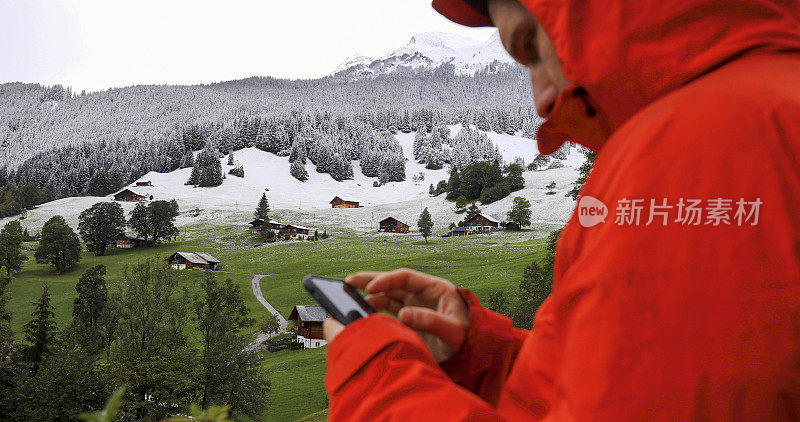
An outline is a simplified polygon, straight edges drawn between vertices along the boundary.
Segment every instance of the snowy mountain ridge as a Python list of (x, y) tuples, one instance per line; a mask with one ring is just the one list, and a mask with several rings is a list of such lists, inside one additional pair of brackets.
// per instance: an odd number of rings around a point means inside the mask
[(380, 58), (374, 58), (362, 55), (351, 56), (336, 68), (333, 75), (356, 78), (372, 77), (399, 71), (403, 69), (416, 69), (421, 68), (432, 69), (447, 63), (452, 64), (456, 73), (460, 75), (473, 75), (479, 71), (488, 70), (493, 63), (508, 64), (513, 64), (514, 60), (507, 54), (503, 47), (497, 32), (483, 42), (459, 35), (440, 32), (428, 32), (415, 35), (410, 39), (409, 43)]

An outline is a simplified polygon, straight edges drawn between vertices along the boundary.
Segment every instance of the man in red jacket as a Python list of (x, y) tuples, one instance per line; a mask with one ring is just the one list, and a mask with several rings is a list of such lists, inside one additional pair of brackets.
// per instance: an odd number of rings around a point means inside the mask
[(536, 134), (540, 152), (551, 153), (569, 139), (599, 152), (574, 213), (558, 241), (552, 294), (536, 313), (532, 332), (515, 329), (507, 318), (482, 308), (473, 294), (444, 280), (409, 270), (351, 275), (346, 281), (368, 292), (371, 304), (398, 316), (399, 322), (380, 313), (354, 322), (345, 328), (329, 320), (324, 328), (329, 342), (326, 388), (330, 396), (330, 420), (771, 420), (800, 420), (800, 2), (785, 0), (483, 0), (434, 0), (434, 7), (451, 20), (470, 26), (496, 25), (509, 54), (530, 70), (537, 110), (547, 120)]

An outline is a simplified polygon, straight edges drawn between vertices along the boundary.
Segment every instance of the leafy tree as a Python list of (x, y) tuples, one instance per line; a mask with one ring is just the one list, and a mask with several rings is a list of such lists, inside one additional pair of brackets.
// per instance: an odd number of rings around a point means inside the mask
[(488, 204), (504, 198), (510, 194), (511, 190), (507, 181), (504, 180), (490, 187), (483, 189), (481, 193), (480, 199), (482, 204)]
[(13, 220), (6, 224), (0, 232), (0, 266), (6, 267), (6, 273), (9, 277), (15, 275), (21, 270), (23, 262), (29, 258), (22, 252), (22, 244), (26, 238), (26, 233), (22, 228), (19, 220)]
[(450, 175), (447, 186), (447, 192), (446, 198), (451, 200), (464, 195), (460, 195), (460, 176), (459, 172), (457, 168), (453, 168)]
[(139, 202), (130, 213), (128, 224), (136, 233), (147, 241), (152, 232), (151, 221), (150, 223), (147, 206), (143, 202)]
[(259, 330), (265, 334), (276, 333), (280, 330), (280, 323), (277, 317), (273, 314), (269, 314), (259, 326)]
[(51, 303), (48, 284), (44, 282), (42, 294), (37, 301), (30, 304), (34, 305), (34, 310), (31, 315), (32, 319), (23, 326), (24, 341), (23, 354), (25, 362), (31, 365), (32, 372), (34, 373), (38, 370), (39, 366), (52, 351), (52, 344), (57, 332), (57, 327), (55, 319), (54, 308)]
[(531, 216), (530, 201), (523, 197), (514, 197), (512, 204), (512, 209), (507, 214), (509, 220), (515, 223), (520, 227), (527, 226), (531, 224), (530, 220)]
[(177, 236), (180, 231), (174, 226), (175, 219), (179, 214), (179, 205), (174, 199), (170, 201), (160, 200), (151, 202), (148, 206), (148, 211), (149, 221), (151, 225), (152, 233), (152, 242), (155, 243), (163, 239), (171, 239)]
[(148, 419), (158, 420), (179, 412), (189, 405), (194, 388), (194, 353), (188, 348), (185, 332), (191, 301), (186, 291), (179, 295), (178, 276), (156, 260), (149, 259), (141, 263), (125, 268), (123, 278), (115, 295), (119, 310), (119, 317), (115, 338), (115, 346), (110, 359), (110, 372), (116, 385), (128, 385), (126, 406), (136, 420)]
[(509, 311), (508, 304), (509, 306), (508, 300), (506, 299), (502, 290), (498, 290), (491, 294), (489, 298), (487, 307), (493, 311), (504, 315), (508, 315)]
[(132, 210), (130, 215), (129, 224), (134, 231), (152, 245), (157, 243), (162, 239), (171, 239), (177, 236), (179, 231), (174, 224), (175, 219), (179, 214), (179, 208), (176, 200), (169, 201), (161, 200), (151, 202), (147, 205), (140, 203)]
[(123, 210), (120, 204), (113, 202), (100, 202), (83, 211), (79, 216), (79, 232), (85, 243), (88, 251), (94, 252), (96, 256), (103, 256), (108, 246), (120, 238), (124, 235), (126, 223)]
[(67, 225), (63, 217), (56, 215), (49, 219), (44, 225), (41, 232), (41, 238), (38, 246), (34, 254), (37, 263), (50, 263), (55, 269), (57, 274), (60, 274), (76, 265), (81, 260), (81, 244), (77, 234)]
[(269, 203), (265, 193), (262, 193), (262, 196), (255, 210), (254, 215), (255, 219), (261, 219), (265, 221), (269, 221), (269, 217), (270, 209)]
[(53, 421), (76, 420), (81, 413), (90, 409), (97, 409), (103, 407), (103, 400), (109, 393), (110, 389), (100, 366), (95, 364), (95, 358), (83, 349), (71, 333), (58, 335), (53, 344), (53, 352), (40, 366), (37, 372), (29, 376), (18, 377), (14, 390), (16, 409), (13, 419), (18, 420)]
[(427, 239), (430, 235), (432, 231), (434, 224), (431, 218), (431, 216), (426, 206), (419, 218), (417, 223), (421, 233), (425, 239), (427, 244)]
[[(193, 313), (192, 318), (199, 334), (197, 340), (201, 344), (199, 386), (200, 402), (201, 406), (230, 404), (232, 411), (238, 411), (252, 418), (258, 416), (265, 408), (263, 399), (269, 390), (269, 383), (260, 369), (260, 362), (255, 353), (243, 351), (249, 342), (244, 331), (254, 323), (238, 287), (228, 278), (223, 285), (218, 283), (213, 273), (207, 272), (204, 280), (202, 294), (194, 296)], [(255, 391), (244, 391), (244, 386)]]
[(469, 202), (465, 196), (461, 195), (456, 200), (456, 211), (457, 213), (464, 212), (467, 204)]
[(90, 353), (102, 350), (108, 350), (112, 339), (113, 331), (113, 322), (111, 309), (112, 305), (110, 301), (105, 280), (106, 269), (105, 265), (97, 265), (86, 271), (81, 277), (76, 285), (77, 297), (73, 303), (73, 324), (76, 328), (76, 335)]
[(578, 179), (574, 182), (573, 187), (565, 196), (569, 197), (573, 199), (577, 199), (584, 184), (592, 168), (596, 158), (597, 154), (596, 152), (587, 149), (586, 154), (586, 159), (584, 163), (578, 168), (579, 175)]

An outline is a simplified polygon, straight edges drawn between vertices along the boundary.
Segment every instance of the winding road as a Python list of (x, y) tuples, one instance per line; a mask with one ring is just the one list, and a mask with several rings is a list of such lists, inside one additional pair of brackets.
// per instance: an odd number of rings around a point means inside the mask
[(270, 276), (268, 275), (254, 275), (251, 281), (251, 284), (253, 293), (259, 302), (271, 313), (276, 316), (280, 325), (279, 332), (284, 332), (288, 326), (288, 322), (263, 296), (262, 291), (260, 287), (260, 282), (262, 278)]

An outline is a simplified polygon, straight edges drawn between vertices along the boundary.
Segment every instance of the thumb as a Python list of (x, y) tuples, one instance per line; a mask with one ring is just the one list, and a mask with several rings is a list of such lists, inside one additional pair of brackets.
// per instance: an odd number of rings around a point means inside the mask
[(450, 349), (454, 350), (459, 350), (464, 341), (466, 336), (466, 325), (457, 319), (424, 307), (410, 306), (405, 306), (399, 311), (398, 316), (401, 322), (413, 329), (423, 332), (432, 334), (441, 338)]

